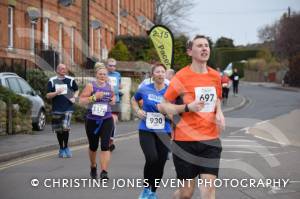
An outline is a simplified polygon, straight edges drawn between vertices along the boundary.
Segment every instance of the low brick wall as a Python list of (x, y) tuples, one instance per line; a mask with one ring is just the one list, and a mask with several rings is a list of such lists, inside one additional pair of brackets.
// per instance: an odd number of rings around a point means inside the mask
[[(27, 133), (32, 133), (32, 120), (30, 115), (29, 114), (27, 115), (21, 114), (18, 110), (18, 105), (14, 105), (12, 109), (12, 134)], [(8, 117), (7, 104), (3, 101), (0, 100), (0, 135), (5, 135), (9, 133), (8, 124)]]
[(6, 124), (7, 120), (6, 122), (7, 118), (7, 109), (6, 104), (5, 102), (0, 100), (0, 135), (5, 135), (7, 131), (7, 122)]

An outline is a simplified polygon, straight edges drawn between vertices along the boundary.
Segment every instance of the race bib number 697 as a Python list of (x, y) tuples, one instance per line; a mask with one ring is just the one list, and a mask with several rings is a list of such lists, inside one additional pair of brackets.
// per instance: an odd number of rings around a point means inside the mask
[(214, 112), (217, 99), (216, 91), (215, 87), (196, 87), (195, 90), (195, 95), (196, 99), (200, 101), (204, 101), (205, 102), (204, 107), (200, 112)]

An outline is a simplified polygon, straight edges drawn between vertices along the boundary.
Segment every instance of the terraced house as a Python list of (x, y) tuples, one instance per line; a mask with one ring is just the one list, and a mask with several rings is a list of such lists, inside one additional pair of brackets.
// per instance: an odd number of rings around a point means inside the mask
[(154, 13), (155, 0), (0, 0), (0, 69), (12, 67), (16, 65), (20, 65), (26, 68), (37, 67), (47, 70), (53, 70), (57, 63), (62, 62), (72, 67), (84, 66), (88, 65), (90, 60), (103, 60), (107, 59), (109, 50), (114, 46), (114, 38), (119, 35), (132, 35), (136, 36), (146, 34), (146, 31), (152, 24)]

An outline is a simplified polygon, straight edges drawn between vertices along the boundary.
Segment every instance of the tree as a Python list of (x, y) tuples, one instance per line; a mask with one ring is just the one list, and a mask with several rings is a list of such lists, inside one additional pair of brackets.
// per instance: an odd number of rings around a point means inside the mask
[(233, 48), (234, 47), (233, 40), (229, 38), (224, 37), (220, 37), (222, 38), (219, 38), (216, 42), (215, 46), (216, 48), (225, 47)]
[(277, 35), (279, 25), (278, 22), (275, 22), (275, 23), (271, 25), (267, 25), (263, 27), (258, 30), (258, 38), (261, 40), (259, 41), (266, 42), (274, 42), (276, 37), (276, 33)]
[(294, 14), (290, 16), (284, 16), (280, 21), (278, 32), (276, 36), (275, 44), (277, 52), (283, 57), (287, 58), (289, 60), (289, 64), (290, 84), (294, 86), (300, 86), (300, 51), (300, 37), (298, 36), (300, 31), (300, 13), (296, 14)]
[(109, 57), (112, 57), (120, 61), (129, 61), (131, 57), (127, 47), (121, 40), (119, 41), (118, 41), (116, 45), (114, 47), (109, 54)]
[(194, 2), (194, 0), (155, 0), (155, 6), (154, 23), (164, 25), (171, 29), (173, 33), (179, 33), (179, 30), (182, 30), (184, 26), (185, 26), (183, 22), (185, 22), (189, 19), (186, 18), (186, 14), (189, 10), (193, 8)]
[(186, 45), (188, 38), (183, 35), (174, 38), (174, 64), (173, 69), (177, 71), (181, 69), (183, 67), (192, 62), (189, 56), (187, 55), (186, 50)]

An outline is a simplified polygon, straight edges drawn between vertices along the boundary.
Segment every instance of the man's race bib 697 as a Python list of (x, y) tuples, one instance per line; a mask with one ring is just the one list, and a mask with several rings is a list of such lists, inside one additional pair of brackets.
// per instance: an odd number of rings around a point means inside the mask
[(146, 123), (146, 127), (150, 129), (164, 129), (165, 125), (165, 119), (164, 115), (160, 114), (162, 113), (147, 112)]
[(67, 94), (67, 90), (68, 90), (67, 84), (55, 84), (55, 91), (57, 91), (61, 89), (63, 89), (62, 93), (59, 95), (63, 95)]
[(237, 81), (239, 80), (239, 76), (234, 76), (234, 80)]
[(196, 87), (195, 90), (195, 96), (197, 100), (204, 101), (205, 103), (204, 108), (199, 112), (214, 112), (217, 99), (217, 96), (215, 87)]
[(92, 107), (92, 114), (95, 115), (100, 116), (104, 116), (107, 111), (107, 107), (108, 108), (106, 104), (94, 104)]
[(111, 85), (114, 87), (117, 86), (117, 78), (115, 77), (109, 77)]

